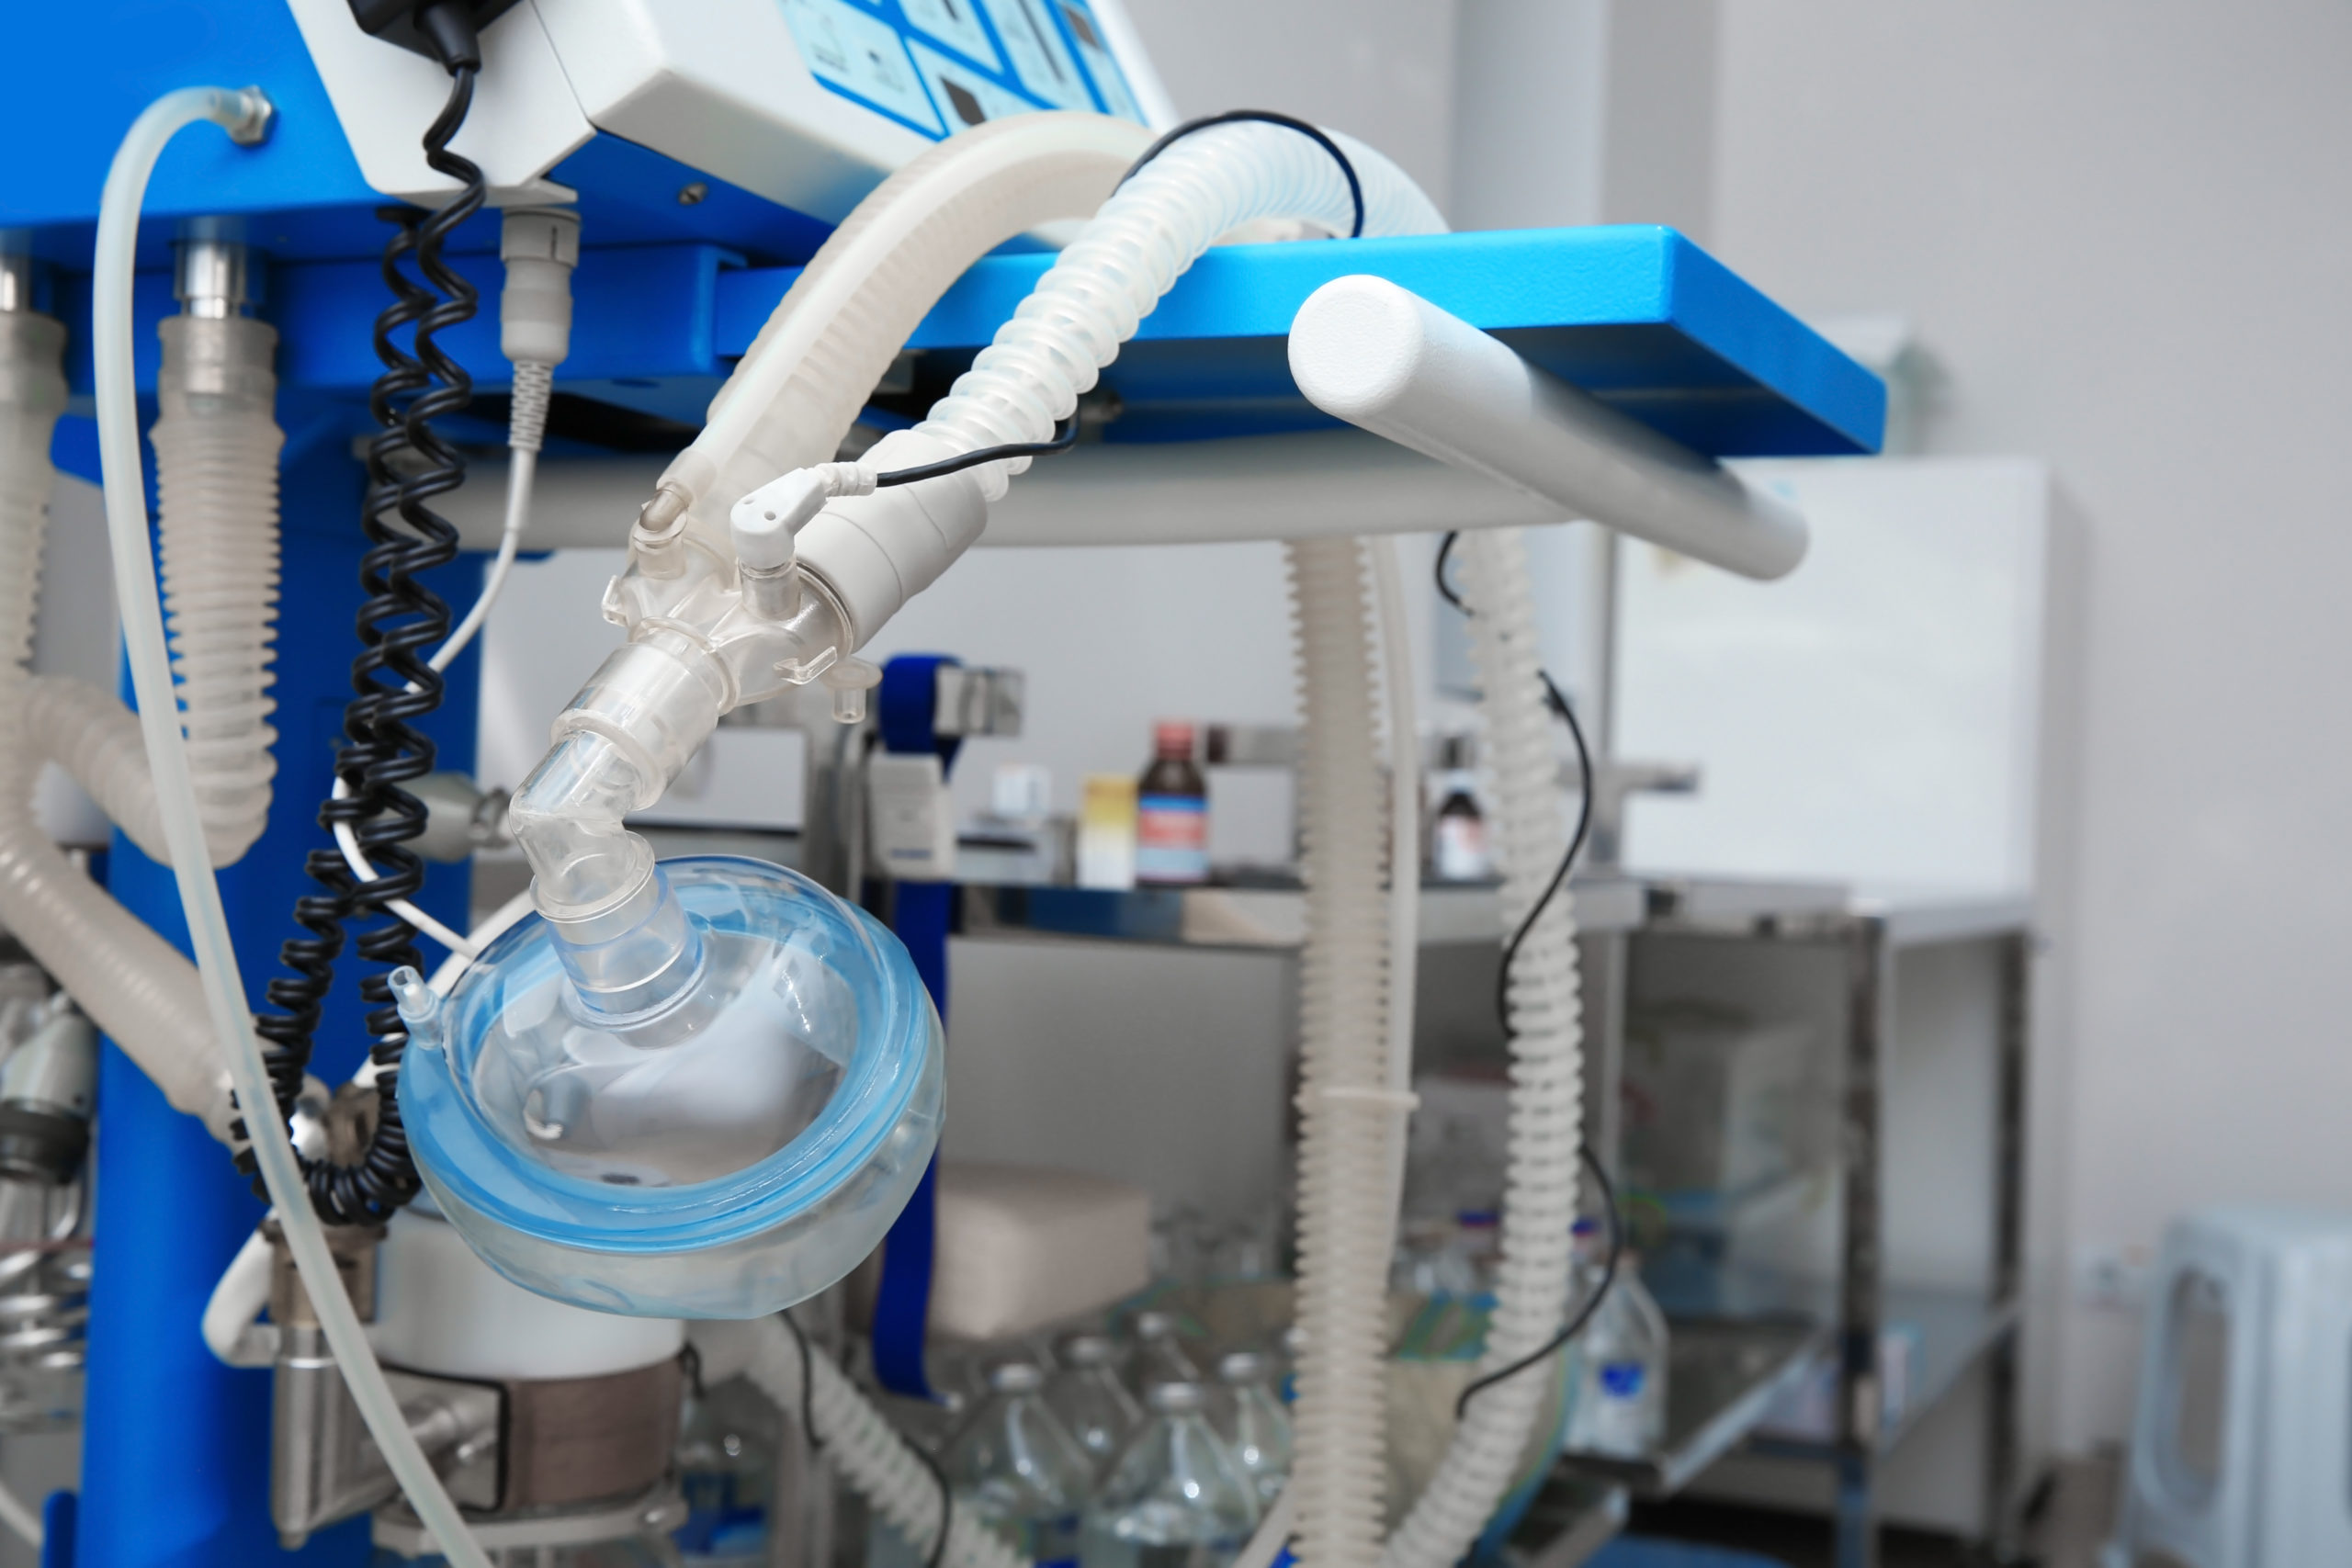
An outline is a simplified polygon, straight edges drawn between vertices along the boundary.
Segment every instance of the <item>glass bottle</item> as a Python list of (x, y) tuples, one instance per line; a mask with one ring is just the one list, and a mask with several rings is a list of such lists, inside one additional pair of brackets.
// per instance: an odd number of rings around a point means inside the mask
[(1204, 1416), (1204, 1393), (1198, 1382), (1154, 1384), (1146, 1397), (1150, 1416), (1118, 1458), (1085, 1512), (1080, 1541), (1081, 1568), (1226, 1568), (1247, 1544), (1258, 1515), (1248, 1484), (1238, 1472), (1229, 1451)]
[(1106, 1333), (1083, 1331), (1067, 1336), (1055, 1346), (1057, 1369), (1046, 1384), (1045, 1401), (1086, 1451), (1096, 1472), (1105, 1470), (1120, 1448), (1145, 1418), (1142, 1407), (1117, 1374), (1117, 1347)]
[(1203, 1381), (1202, 1371), (1182, 1343), (1178, 1320), (1172, 1313), (1148, 1310), (1136, 1315), (1132, 1325), (1136, 1344), (1130, 1376), (1132, 1387), (1143, 1392), (1161, 1383), (1196, 1383)]
[[(1620, 1458), (1641, 1458), (1657, 1450), (1663, 1442), (1666, 1415), (1668, 1329), (1664, 1315), (1641, 1281), (1637, 1258), (1629, 1251), (1622, 1257), (1612, 1282), (1579, 1337), (1576, 1393), (1567, 1428), (1567, 1447), (1580, 1451)], [(1596, 1238), (1590, 1220), (1577, 1222), (1579, 1265), (1586, 1291), (1600, 1287), (1603, 1264), (1592, 1255)]]
[(677, 1458), (680, 1483), (688, 1510), (687, 1520), (673, 1534), (684, 1563), (697, 1565), (764, 1563), (781, 1439), (781, 1417), (746, 1381), (738, 1378), (691, 1396), (681, 1428)]
[(1430, 848), (1431, 870), (1438, 880), (1452, 882), (1480, 881), (1491, 876), (1493, 868), (1486, 819), (1475, 795), (1473, 779), (1467, 771), (1454, 770), (1442, 774), (1440, 781), (1441, 802), (1431, 823)]
[(1194, 758), (1194, 728), (1190, 722), (1164, 721), (1155, 724), (1155, 759), (1138, 782), (1136, 880), (1144, 884), (1181, 885), (1204, 883), (1208, 874), (1207, 794), (1205, 776)]
[(1011, 1360), (990, 1370), (988, 1397), (946, 1445), (940, 1463), (957, 1499), (994, 1529), (1023, 1559), (1043, 1567), (1075, 1562), (1080, 1512), (1092, 1485), (1094, 1467), (1088, 1454), (1042, 1397), (1045, 1376), (1035, 1364)]
[(1288, 1413), (1272, 1391), (1274, 1365), (1269, 1357), (1255, 1351), (1232, 1351), (1217, 1363), (1223, 1397), (1216, 1402), (1216, 1424), (1220, 1437), (1226, 1440), (1236, 1467), (1253, 1494), (1261, 1516), (1282, 1491), (1290, 1470), (1293, 1448), (1292, 1428)]

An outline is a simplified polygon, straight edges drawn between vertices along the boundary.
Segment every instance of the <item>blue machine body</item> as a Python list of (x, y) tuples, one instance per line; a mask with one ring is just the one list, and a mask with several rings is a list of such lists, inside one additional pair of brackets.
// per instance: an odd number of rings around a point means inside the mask
[[(351, 441), (367, 432), (371, 322), (389, 299), (376, 265), (387, 232), (289, 14), (280, 0), (83, 0), (12, 17), (12, 56), (31, 65), (0, 103), (0, 143), (20, 151), (0, 175), (0, 228), (27, 231), (44, 269), (36, 299), (68, 324), (75, 404), (56, 442), (62, 469), (97, 479), (89, 400), (89, 270), (99, 189), (119, 136), (145, 104), (175, 86), (259, 85), (279, 111), (271, 141), (247, 152), (207, 128), (181, 136), (158, 165), (142, 231), (138, 335), (141, 391), (153, 389), (156, 321), (172, 310), (168, 249), (182, 219), (237, 216), (268, 267), (260, 313), (279, 327), (285, 553), (276, 682), (278, 772), (268, 832), (221, 881), (249, 990), (259, 1003), (314, 849), (354, 653), (362, 474)], [(1374, 272), (1414, 288), (1636, 418), (1713, 456), (1844, 455), (1875, 450), (1884, 412), (1881, 383), (1684, 238), (1656, 228), (1600, 228), (1223, 248), (1195, 265), (1104, 376), (1125, 410), (1105, 439), (1166, 441), (1325, 427), (1289, 379), (1283, 342), (1296, 306), (1324, 280)], [(214, 1362), (197, 1332), (208, 1292), (262, 1212), (220, 1148), (109, 1048), (101, 1077), (97, 1227), (81, 1506), (72, 1551), (84, 1568), (249, 1564), (276, 1555), (266, 1506), (270, 1378)], [(600, 133), (551, 172), (579, 192), (583, 228), (572, 355), (558, 389), (690, 426), (829, 228), (638, 145)], [(971, 270), (916, 332), (922, 396), (938, 389), (992, 335), (1050, 260), (1018, 243)], [(511, 384), (495, 336), (497, 220), (488, 215), (460, 231), (450, 250), (485, 295), (481, 318), (443, 337), (487, 393)], [(118, 836), (107, 867), (111, 889), (161, 932), (184, 940), (172, 877)], [(445, 768), (472, 765), (477, 656), (452, 670), (447, 704), (431, 724)], [(365, 1052), (349, 960), (320, 1034), (317, 1070), (340, 1082)], [(362, 1519), (318, 1535), (300, 1556), (322, 1564), (368, 1561)], [(467, 870), (439, 867), (422, 902), (442, 920), (463, 924)], [(479, 589), (480, 560), (448, 568), (435, 587), (460, 606)], [(900, 0), (870, 0), (865, 11), (902, 29)], [(494, 444), (501, 427), (481, 421), (464, 435)], [(693, 206), (676, 199), (690, 180), (709, 193)]]

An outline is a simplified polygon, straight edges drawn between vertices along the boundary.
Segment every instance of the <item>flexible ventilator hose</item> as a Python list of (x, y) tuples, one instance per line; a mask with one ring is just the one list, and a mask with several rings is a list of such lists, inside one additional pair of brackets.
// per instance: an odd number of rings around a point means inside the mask
[[(1363, 547), (1329, 540), (1291, 551), (1313, 743), (1303, 773), (1313, 907), (1306, 1004), (1308, 1128), (1302, 1145), (1302, 1440), (1294, 1490), (1303, 1560), (1361, 1568), (1378, 1548), (1383, 1476), (1382, 1296), (1395, 1217), (1392, 1142), (1404, 1098), (1389, 1082), (1385, 853), (1390, 829), (1376, 778), (1379, 755)], [(651, 858), (625, 843), (620, 814), (655, 800), (725, 707), (745, 698), (743, 679), (778, 667), (775, 639), (803, 623), (744, 617), (732, 573), (721, 597), (695, 583), (693, 560), (673, 547), (695, 522), (707, 549), (713, 505), (731, 505), (790, 463), (797, 472), (820, 462), (848, 421), (799, 420), (799, 450), (763, 445), (765, 389), (789, 387), (830, 323), (813, 313), (827, 296), (814, 292), (807, 303), (784, 307), (714, 411), (706, 451), (681, 455), (639, 522), (632, 576), (615, 590), (633, 637), (559, 722), (560, 743), (517, 796), (512, 821), (537, 874), (541, 909), (605, 932), (628, 909), (630, 940), (654, 927)], [(1213, 127), (1173, 143), (1112, 197), (922, 426), (876, 449), (876, 468), (1047, 437), (1175, 279), (1221, 234), (1259, 219), (1298, 219), (1345, 233), (1356, 218), (1350, 183), (1326, 149), (1293, 130), (1245, 122)], [(973, 541), (1020, 462), (1001, 462), (969, 474), (833, 502), (802, 528), (799, 565), (831, 596), (816, 607), (839, 642), (823, 658), (850, 653)], [(1385, 158), (1345, 141), (1364, 189), (1366, 233), (1442, 228), (1428, 200)], [(858, 396), (885, 361), (875, 355), (811, 376), (804, 395)], [(700, 593), (711, 618), (694, 647), (677, 634)], [(671, 962), (668, 943), (651, 944), (626, 978)], [(812, 672), (824, 666), (802, 645), (791, 654)], [(583, 987), (613, 977), (574, 966)], [(910, 328), (923, 301), (898, 301)], [(761, 657), (729, 657), (729, 636)]]
[(831, 458), (871, 390), (928, 310), (971, 263), (1007, 239), (1043, 223), (1091, 212), (1149, 141), (1148, 133), (1128, 122), (1090, 114), (1049, 113), (1008, 117), (949, 138), (897, 171), (861, 203), (811, 259), (714, 400), (704, 430), (666, 471), (645, 522), (658, 531), (678, 526), (689, 508), (705, 536), (724, 548), (729, 510), (738, 499), (786, 472)]
[[(1569, 894), (1562, 887), (1521, 943), (1509, 978), (1511, 1087), (1497, 1301), (1478, 1370), (1492, 1371), (1538, 1349), (1557, 1332), (1568, 1304), (1581, 1132), (1581, 1027), (1577, 965)], [(1539, 671), (1527, 559), (1521, 532), (1508, 528), (1464, 534), (1458, 548), (1498, 804), (1491, 825), (1503, 874), (1501, 901), (1505, 929), (1514, 931), (1536, 904), (1566, 851), (1549, 717)], [(1519, 1465), (1550, 1376), (1545, 1361), (1481, 1393), (1471, 1403), (1436, 1473), (1386, 1546), (1384, 1568), (1451, 1568), (1476, 1540)]]
[[(48, 457), (51, 430), (67, 395), (60, 362), (64, 335), (61, 323), (34, 314), (0, 314), (0, 920), (152, 1079), (175, 1109), (203, 1118), (219, 1134), (229, 1119), (220, 1048), (206, 1021), (198, 976), (187, 960), (70, 863), (40, 828), (31, 807), (32, 787), (44, 753), (53, 753), (28, 714), (28, 687), (56, 694), (26, 674), (38, 602), (46, 508), (54, 479)], [(123, 749), (124, 728), (137, 724), (110, 694), (76, 683), (62, 694), (105, 732), (103, 778), (145, 781), (143, 746)], [(149, 818), (155, 838), (141, 843), (162, 852), (160, 819)]]
[(193, 777), (213, 865), (234, 863), (266, 827), (275, 769), (269, 693), (279, 576), (277, 462), (283, 437), (273, 419), (275, 329), (250, 318), (180, 315), (162, 321), (163, 359), (158, 377), (159, 416), (151, 432), (156, 460), (163, 592)]
[[(828, 1356), (813, 1348), (806, 1359), (814, 1382), (804, 1407), (800, 1346), (786, 1325), (772, 1317), (739, 1324), (692, 1324), (688, 1335), (703, 1359), (706, 1378), (741, 1362), (741, 1371), (780, 1409), (796, 1415), (806, 1407), (813, 1427), (808, 1438), (823, 1447), (846, 1482), (920, 1553), (928, 1554), (937, 1540), (943, 1500), (936, 1481), (908, 1441)], [(1027, 1568), (1023, 1559), (968, 1508), (953, 1510), (943, 1562), (950, 1568)]]
[[(240, 860), (266, 828), (276, 766), (269, 716), (278, 569), (277, 457), (283, 437), (273, 419), (275, 330), (250, 318), (178, 316), (160, 322), (164, 354), (158, 378), (159, 417), (150, 434), (156, 451), (163, 581), (180, 701), (213, 865)], [(170, 859), (137, 719), (112, 693), (71, 677), (33, 677), (24, 722), (35, 756), (59, 762), (146, 856), (162, 863)]]
[[(1217, 237), (1258, 219), (1304, 219), (1344, 235), (1354, 222), (1353, 201), (1342, 170), (1315, 141), (1280, 126), (1243, 122), (1209, 127), (1173, 142), (1110, 198), (918, 429), (958, 451), (1047, 439), (1172, 284)], [(1418, 186), (1378, 152), (1343, 135), (1331, 133), (1356, 168), (1363, 188), (1365, 234), (1399, 234), (1442, 230), (1444, 223)], [(980, 469), (982, 491), (991, 502), (1004, 495), (1010, 475), (1024, 470), (1030, 459), (1018, 457)]]
[[(204, 120), (219, 124), (247, 145), (266, 135), (269, 107), (257, 92), (185, 88), (159, 98), (134, 121), (110, 166), (101, 204), (93, 284), (93, 349), (107, 515), (125, 640), (158, 800), (211, 1028), (222, 1044), (240, 1104), (263, 1109), (275, 1104), (206, 844), (186, 738), (180, 729), (148, 530), (133, 373), (132, 288), (139, 210), (154, 162), (177, 130)], [(394, 1477), (445, 1555), (458, 1568), (490, 1567), (413, 1435), (373, 1354), (313, 1212), (284, 1122), (273, 1114), (245, 1117), (260, 1173), (280, 1217), (283, 1235), (355, 1403)]]
[(1288, 546), (1295, 659), (1306, 700), (1299, 745), (1298, 805), (1306, 934), (1300, 962), (1300, 1067), (1295, 1320), (1304, 1331), (1294, 1420), (1296, 1440), (1288, 1492), (1295, 1515), (1299, 1561), (1312, 1568), (1362, 1568), (1377, 1555), (1384, 1519), (1385, 1280), (1393, 1241), (1391, 1150), (1400, 1108), (1386, 1074), (1388, 985), (1382, 801), (1364, 541), (1333, 537)]

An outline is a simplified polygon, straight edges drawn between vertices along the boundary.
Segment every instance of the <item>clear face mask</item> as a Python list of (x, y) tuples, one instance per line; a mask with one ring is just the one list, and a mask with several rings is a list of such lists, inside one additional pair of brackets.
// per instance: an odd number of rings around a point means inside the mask
[(673, 958), (657, 985), (601, 991), (592, 984), (594, 959), (533, 917), (493, 942), (442, 1001), (413, 982), (400, 987), (412, 1034), (397, 1089), (417, 1166), (435, 1203), (487, 1262), (524, 1287), (593, 1309), (641, 1315), (740, 1318), (773, 1313), (830, 1286), (874, 1249), (915, 1187), (938, 1140), (943, 1073), (938, 1018), (904, 948), (871, 918), (797, 874), (749, 859), (699, 856), (660, 864), (653, 911), (612, 940), (640, 944), (654, 923)]

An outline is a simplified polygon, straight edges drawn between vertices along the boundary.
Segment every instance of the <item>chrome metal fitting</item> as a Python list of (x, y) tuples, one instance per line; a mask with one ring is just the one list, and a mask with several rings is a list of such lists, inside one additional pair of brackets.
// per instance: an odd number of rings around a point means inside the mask
[(0, 234), (0, 314), (28, 313), (33, 311), (34, 264), (30, 254), (9, 244), (10, 235)]
[(242, 314), (256, 300), (249, 250), (242, 242), (208, 235), (181, 239), (175, 245), (175, 292), (186, 314), (201, 319), (225, 319)]

